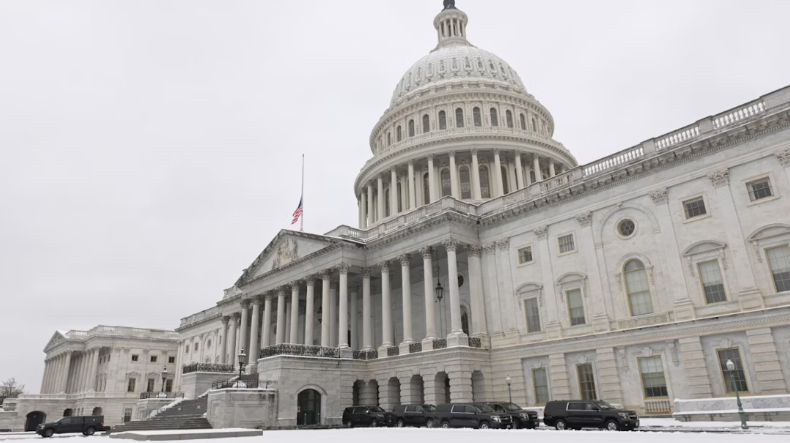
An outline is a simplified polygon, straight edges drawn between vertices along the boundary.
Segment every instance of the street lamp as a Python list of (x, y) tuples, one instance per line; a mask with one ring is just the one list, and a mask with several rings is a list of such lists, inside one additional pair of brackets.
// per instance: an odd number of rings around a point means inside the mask
[(734, 376), (734, 372), (736, 368), (734, 362), (729, 358), (726, 364), (730, 376), (732, 389), (735, 391), (738, 410), (739, 415), (742, 429), (749, 429), (749, 428), (746, 422), (746, 416), (742, 406), (741, 400), (740, 400), (738, 388), (735, 382)]
[(165, 391), (165, 388), (168, 375), (168, 371), (166, 365), (161, 373), (162, 379), (162, 392), (164, 395)]
[(241, 379), (244, 366), (246, 362), (246, 356), (243, 347), (238, 355), (239, 365), (239, 379)]
[(434, 290), (436, 299), (439, 304), (440, 330), (440, 335), (444, 337), (444, 324), (443, 326), (444, 317), (441, 303), (443, 299), (444, 288), (442, 286), (440, 280), (440, 271), (437, 260), (436, 272), (437, 280), (437, 284)]
[(511, 386), (512, 380), (508, 373), (506, 378), (506, 382), (508, 387), (509, 397), (509, 402), (512, 403), (512, 395)]

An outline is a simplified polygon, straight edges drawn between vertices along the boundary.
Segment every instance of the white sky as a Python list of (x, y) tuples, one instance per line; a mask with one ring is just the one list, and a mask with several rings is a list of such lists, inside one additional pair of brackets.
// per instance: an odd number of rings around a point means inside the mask
[[(370, 154), (368, 138), (404, 71), (437, 44), (432, 21), (443, 5), (440, 0), (209, 1), (203, 0), (0, 0), (0, 371), (0, 381), (13, 376), (37, 393), (43, 369), (43, 348), (56, 329), (87, 329), (98, 324), (175, 329), (180, 318), (212, 306), (280, 229), (287, 228), (299, 198), (300, 155), (306, 153), (306, 231), (320, 233), (358, 220), (352, 181)], [(788, 54), (790, 3), (772, 0), (644, 1), (594, 1), (458, 0), (456, 5), (470, 15), (469, 41), (504, 58), (520, 75), (529, 90), (554, 114), (556, 136), (583, 164), (751, 100), (790, 83)]]

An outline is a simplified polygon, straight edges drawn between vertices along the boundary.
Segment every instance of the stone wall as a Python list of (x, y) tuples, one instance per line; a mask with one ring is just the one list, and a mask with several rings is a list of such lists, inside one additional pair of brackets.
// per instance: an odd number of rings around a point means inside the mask
[(239, 375), (235, 373), (218, 373), (197, 372), (193, 373), (185, 374), (181, 376), (181, 389), (186, 399), (193, 399), (198, 397), (210, 390), (213, 383), (219, 381), (228, 380)]
[(246, 428), (269, 429), (278, 427), (277, 412), (278, 395), (276, 389), (224, 389), (211, 391), (208, 397), (207, 418), (214, 428)]

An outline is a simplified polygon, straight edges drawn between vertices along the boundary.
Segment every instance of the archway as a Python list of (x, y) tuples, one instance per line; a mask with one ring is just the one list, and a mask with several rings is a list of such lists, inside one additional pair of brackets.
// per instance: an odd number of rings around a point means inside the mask
[(353, 406), (358, 406), (363, 404), (361, 402), (362, 398), (362, 391), (364, 390), (365, 382), (361, 380), (358, 380), (354, 382), (352, 389), (352, 402)]
[(469, 313), (466, 307), (462, 305), (461, 308), (462, 313), (461, 316), (462, 329), (464, 333), (468, 336), (470, 335), (469, 327), (470, 321), (469, 317)]
[(473, 401), (478, 402), (482, 402), (487, 400), (486, 396), (485, 387), (485, 382), (483, 374), (481, 371), (473, 371), (471, 379), (472, 387), (472, 391)]
[(393, 407), (401, 404), (400, 395), (400, 380), (396, 377), (391, 377), (388, 382), (387, 389), (388, 389), (387, 396), (388, 404), (385, 405), (381, 405), (381, 407), (387, 410), (391, 410)]
[(45, 423), (47, 415), (43, 412), (39, 411), (34, 411), (26, 414), (26, 420), (24, 429), (26, 432), (31, 431), (35, 431), (38, 425)]
[(94, 407), (91, 415), (96, 416), (101, 416), (103, 415), (103, 411), (101, 407)]
[(308, 426), (321, 424), (321, 397), (320, 393), (313, 389), (307, 389), (299, 393), (297, 403), (298, 407), (297, 414), (297, 426)]
[(63, 417), (68, 417), (73, 415), (73, 410), (70, 408), (66, 408), (63, 413)]
[(424, 385), (423, 378), (419, 375), (413, 375), (410, 380), (410, 389), (411, 403), (422, 404), (426, 403), (424, 395)]
[(436, 394), (435, 392), (435, 399), (427, 399), (428, 402), (436, 404), (445, 403), (451, 403), (450, 398), (450, 382), (449, 378), (445, 372), (440, 372), (436, 374), (434, 381), (435, 383)]

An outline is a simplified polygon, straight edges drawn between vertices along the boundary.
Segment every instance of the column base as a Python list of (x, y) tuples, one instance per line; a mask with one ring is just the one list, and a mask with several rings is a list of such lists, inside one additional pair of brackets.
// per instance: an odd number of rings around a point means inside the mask
[(388, 350), (393, 346), (389, 345), (383, 345), (378, 348), (378, 357), (379, 359), (388, 357)]
[(342, 359), (353, 359), (353, 349), (349, 347), (341, 347), (339, 348), (338, 349), (339, 357)]
[(760, 309), (764, 309), (764, 301), (759, 289), (753, 287), (751, 288), (744, 288), (739, 291), (738, 297), (738, 301), (740, 305), (741, 310), (744, 311)]
[(478, 334), (473, 334), (472, 337), (480, 339), (481, 343), (481, 348), (484, 349), (491, 349), (491, 340), (490, 336), (486, 333), (480, 333)]
[(434, 350), (433, 349), (433, 342), (434, 338), (427, 338), (423, 340), (422, 341), (422, 348), (423, 352), (430, 351)]
[(598, 314), (593, 317), (593, 325), (592, 323), (594, 333), (609, 332), (610, 330), (610, 321), (608, 315), (604, 314)]
[(399, 351), (399, 355), (406, 355), (410, 353), (410, 345), (414, 343), (413, 341), (405, 341), (398, 345)]
[(696, 318), (695, 308), (691, 300), (687, 299), (683, 299), (675, 301), (673, 308), (674, 319), (677, 321), (692, 320)]
[(558, 322), (553, 322), (546, 325), (546, 335), (547, 339), (558, 339), (562, 338), (562, 325)]
[(468, 337), (465, 333), (461, 332), (454, 332), (447, 336), (447, 348), (458, 347), (468, 347), (469, 345), (468, 341)]
[(247, 366), (245, 369), (245, 373), (249, 375), (249, 374), (253, 374), (257, 373), (257, 363), (248, 365)]

